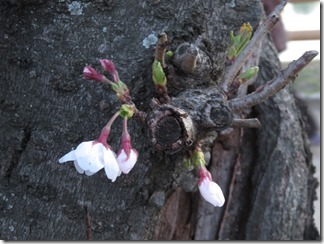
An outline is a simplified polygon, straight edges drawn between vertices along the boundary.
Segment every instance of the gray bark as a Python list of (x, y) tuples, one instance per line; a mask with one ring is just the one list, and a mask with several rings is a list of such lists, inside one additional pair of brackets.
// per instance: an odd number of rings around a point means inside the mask
[[(142, 46), (143, 39), (152, 33), (166, 32), (170, 41), (170, 49), (174, 50), (182, 42), (195, 42), (198, 38), (202, 39), (212, 63), (211, 82), (198, 84), (198, 88), (213, 85), (222, 77), (229, 31), (238, 29), (243, 22), (250, 22), (255, 30), (262, 16), (262, 8), (258, 0), (214, 1), (79, 1), (79, 8), (72, 10), (68, 8), (73, 1), (14, 1), (1, 1), (0, 10), (0, 32), (3, 38), (0, 43), (1, 62), (0, 107), (0, 180), (1, 184), (0, 193), (0, 240), (86, 240), (86, 229), (84, 205), (87, 205), (91, 222), (91, 240), (106, 240), (233, 239), (284, 240), (319, 239), (312, 216), (316, 185), (308, 142), (303, 129), (304, 123), (290, 88), (286, 88), (271, 99), (257, 106), (251, 113), (259, 118), (262, 124), (260, 129), (237, 129), (226, 134), (210, 137), (211, 160), (208, 167), (212, 174), (224, 191), (226, 202), (223, 208), (215, 208), (201, 199), (196, 186), (197, 180), (191, 172), (185, 172), (181, 165), (181, 153), (168, 155), (151, 147), (147, 125), (133, 118), (128, 124), (133, 146), (140, 152), (137, 164), (128, 175), (122, 175), (113, 183), (106, 178), (103, 170), (90, 177), (78, 174), (71, 163), (59, 164), (58, 159), (83, 141), (97, 139), (101, 129), (115, 112), (120, 104), (110, 87), (82, 79), (82, 70), (85, 65), (90, 65), (100, 70), (98, 59), (105, 58), (112, 59), (118, 69), (121, 80), (127, 84), (137, 108), (150, 113), (150, 101), (156, 95), (150, 73), (154, 52), (154, 48), (146, 49)], [(259, 84), (265, 82), (278, 71), (276, 53), (269, 47), (261, 55), (260, 64), (264, 69), (258, 79)], [(114, 123), (108, 143), (117, 151), (122, 130), (121, 119)], [(170, 93), (173, 97), (186, 88), (186, 84), (174, 82), (170, 87)]]

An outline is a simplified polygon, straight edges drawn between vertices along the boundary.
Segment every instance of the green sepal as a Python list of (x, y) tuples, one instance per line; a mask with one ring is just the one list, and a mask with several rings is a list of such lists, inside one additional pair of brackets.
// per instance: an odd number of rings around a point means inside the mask
[(119, 79), (117, 83), (120, 88), (124, 91), (129, 88), (127, 86), (127, 85), (120, 80)]
[(114, 83), (112, 84), (111, 85), (113, 90), (117, 93), (119, 93), (119, 88), (118, 84)]
[(133, 117), (135, 110), (134, 112), (134, 107), (130, 105), (126, 104), (123, 104), (119, 110), (119, 115), (124, 118), (129, 118)]
[(192, 156), (191, 155), (191, 160), (193, 163), (195, 167), (195, 168), (199, 168), (204, 167), (206, 163), (203, 152), (199, 149), (200, 150), (194, 150)]

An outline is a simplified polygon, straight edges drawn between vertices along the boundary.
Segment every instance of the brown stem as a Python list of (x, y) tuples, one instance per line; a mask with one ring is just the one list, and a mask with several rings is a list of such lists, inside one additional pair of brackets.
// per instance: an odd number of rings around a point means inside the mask
[(158, 36), (158, 40), (155, 55), (155, 59), (161, 63), (162, 67), (165, 67), (165, 60), (164, 60), (166, 48), (168, 44), (168, 40), (167, 35), (166, 33), (160, 33)]
[[(163, 32), (158, 35), (158, 40), (156, 49), (155, 54), (155, 60), (156, 60), (160, 62), (163, 69), (167, 68), (166, 67), (165, 60), (165, 53), (168, 42), (167, 34)], [(156, 85), (156, 89), (159, 93), (160, 96), (159, 99), (161, 103), (170, 103), (171, 99), (168, 94), (167, 87), (165, 86)]]
[(318, 51), (307, 51), (298, 59), (290, 63), (287, 68), (281, 71), (275, 79), (269, 81), (265, 84), (260, 86), (252, 93), (244, 97), (237, 98), (235, 99), (229, 100), (228, 104), (234, 113), (235, 112), (241, 111), (262, 102), (271, 96), (272, 96), (287, 85), (290, 81), (295, 79), (299, 71), (303, 69), (314, 57), (318, 55)]
[(167, 104), (171, 102), (171, 99), (169, 95), (168, 96), (168, 91), (167, 86), (162, 86), (156, 85), (155, 87), (159, 94), (159, 102), (162, 104)]
[(240, 54), (235, 61), (226, 71), (224, 75), (223, 88), (225, 91), (227, 88), (228, 84), (229, 84), (234, 80), (245, 61), (249, 58), (254, 51), (256, 46), (260, 40), (262, 40), (263, 36), (271, 30), (279, 20), (279, 16), (285, 6), (287, 2), (287, 0), (282, 0), (277, 6), (274, 10), (265, 20), (262, 24), (256, 31), (253, 35), (253, 36), (245, 48)]

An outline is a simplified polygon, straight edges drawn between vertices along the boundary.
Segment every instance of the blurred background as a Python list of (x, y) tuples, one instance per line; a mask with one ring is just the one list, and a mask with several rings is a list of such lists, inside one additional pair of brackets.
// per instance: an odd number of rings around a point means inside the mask
[[(320, 35), (321, 13), (321, 4), (319, 0), (289, 0), (281, 16), (282, 26), (285, 31), (285, 41), (282, 35), (276, 38), (282, 43), (279, 44), (279, 56), (283, 67), (286, 67), (288, 63), (298, 58), (306, 51), (311, 50), (317, 50), (320, 54)], [(310, 117), (308, 133), (311, 145), (311, 150), (313, 154), (313, 161), (316, 168), (316, 176), (320, 183), (320, 174), (321, 170), (320, 159), (320, 107), (321, 103), (320, 96), (321, 87), (320, 80), (320, 55), (318, 55), (305, 69), (300, 72), (293, 85), (295, 89), (297, 97), (304, 101), (307, 105), (306, 109)], [(317, 189), (317, 199), (315, 203), (315, 211), (314, 215), (315, 223), (321, 233), (320, 220), (320, 199), (321, 189), (319, 185)], [(264, 3), (267, 2), (271, 2), (271, 0), (265, 0)]]

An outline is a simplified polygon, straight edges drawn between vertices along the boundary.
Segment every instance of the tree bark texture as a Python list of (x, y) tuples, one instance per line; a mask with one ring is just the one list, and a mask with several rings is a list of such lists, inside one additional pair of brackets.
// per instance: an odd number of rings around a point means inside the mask
[[(174, 50), (181, 43), (199, 41), (210, 59), (212, 66), (208, 78), (196, 83), (183, 83), (180, 75), (169, 85), (170, 95), (175, 96), (189, 88), (204, 88), (217, 85), (224, 71), (225, 56), (230, 30), (238, 30), (242, 23), (249, 21), (255, 30), (263, 16), (262, 7), (258, 0), (214, 1), (175, 1), (64, 1), (26, 0), (22, 1), (1, 1), (0, 50), (1, 56), (0, 111), (0, 180), (1, 184), (0, 193), (0, 238), (6, 240), (85, 240), (87, 235), (86, 206), (90, 220), (91, 240), (188, 240), (238, 239), (261, 240), (288, 240), (319, 239), (313, 220), (313, 203), (317, 181), (313, 178), (314, 169), (304, 128), (304, 123), (289, 86), (272, 98), (246, 112), (244, 116), (259, 118), (263, 127), (256, 129), (230, 129), (221, 133), (211, 133), (205, 146), (206, 158), (210, 158), (208, 168), (225, 193), (226, 202), (222, 208), (216, 208), (203, 200), (197, 191), (197, 178), (182, 167), (182, 153), (169, 155), (152, 147), (147, 126), (141, 120), (133, 119), (128, 123), (133, 145), (139, 152), (138, 162), (129, 174), (120, 176), (113, 184), (102, 171), (90, 177), (77, 173), (72, 164), (59, 164), (57, 159), (83, 141), (97, 139), (101, 129), (115, 112), (120, 104), (110, 87), (82, 79), (82, 70), (85, 65), (90, 65), (100, 70), (98, 59), (108, 58), (114, 61), (122, 81), (126, 83), (138, 108), (149, 113), (151, 100), (156, 94), (151, 77), (151, 66), (154, 54), (154, 47), (146, 49), (142, 44), (143, 39), (152, 33), (166, 32), (170, 43), (169, 49)], [(272, 78), (279, 70), (276, 54), (270, 42), (265, 40), (259, 60), (258, 55), (251, 62), (261, 65), (257, 82), (261, 84)], [(116, 150), (119, 146), (123, 123), (117, 121), (113, 125), (108, 143)], [(183, 74), (183, 78), (190, 79), (190, 74)]]

